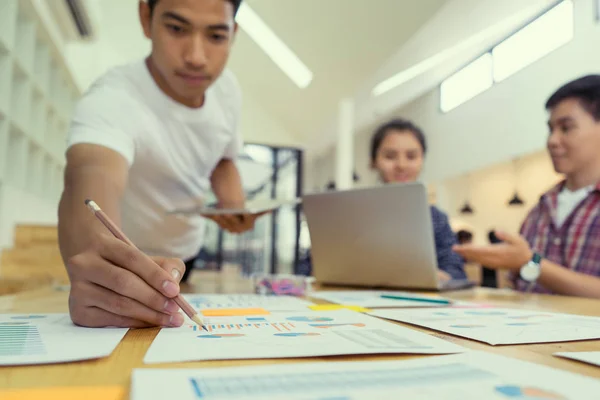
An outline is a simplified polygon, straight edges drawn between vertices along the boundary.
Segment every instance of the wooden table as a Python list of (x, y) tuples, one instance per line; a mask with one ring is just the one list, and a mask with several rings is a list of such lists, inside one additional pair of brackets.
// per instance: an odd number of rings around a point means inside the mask
[[(216, 361), (144, 365), (142, 360), (151, 343), (159, 331), (158, 327), (149, 329), (130, 330), (111, 356), (103, 359), (65, 364), (16, 367), (0, 367), (0, 390), (10, 388), (26, 388), (60, 386), (79, 386), (120, 385), (129, 389), (131, 371), (135, 368), (197, 368), (285, 363), (316, 362), (362, 360), (396, 360), (430, 356), (389, 355), (322, 357), (296, 359)], [(427, 332), (435, 336), (469, 348), (480, 350), (545, 365), (594, 377), (600, 378), (600, 368), (555, 357), (551, 354), (558, 351), (600, 351), (600, 341), (590, 341), (544, 344), (501, 346), (492, 346), (442, 333), (410, 326), (415, 330)], [(453, 299), (479, 302), (504, 307), (600, 316), (600, 301), (595, 300), (555, 296), (518, 294), (507, 291), (477, 288), (472, 290), (443, 294)], [(16, 295), (12, 300), (12, 306), (6, 306), (0, 312), (37, 313), (67, 312), (67, 291), (54, 288), (45, 288)], [(315, 300), (318, 304), (324, 302)]]

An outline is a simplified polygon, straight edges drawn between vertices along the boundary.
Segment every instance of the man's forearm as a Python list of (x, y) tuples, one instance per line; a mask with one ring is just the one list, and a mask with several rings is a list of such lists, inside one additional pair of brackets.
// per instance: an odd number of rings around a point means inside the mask
[[(120, 216), (118, 198), (115, 194), (113, 189), (107, 185), (97, 184), (93, 185), (80, 183), (84, 176), (77, 177), (78, 183), (71, 183), (67, 181), (59, 204), (58, 217), (58, 230), (61, 255), (65, 263), (73, 256), (83, 251), (93, 243), (94, 237), (100, 233), (107, 233), (106, 229), (93, 215), (84, 204), (86, 199), (94, 200), (113, 221), (120, 226)], [(98, 182), (92, 180), (89, 182)]]
[(538, 281), (541, 285), (555, 293), (563, 295), (596, 298), (600, 298), (600, 278), (594, 276), (578, 273), (546, 260), (542, 260), (541, 267), (541, 274)]
[(245, 196), (239, 172), (235, 164), (232, 160), (222, 160), (217, 166), (213, 172), (211, 178), (211, 183), (212, 189), (220, 205), (231, 206), (238, 206), (244, 204), (245, 200)]

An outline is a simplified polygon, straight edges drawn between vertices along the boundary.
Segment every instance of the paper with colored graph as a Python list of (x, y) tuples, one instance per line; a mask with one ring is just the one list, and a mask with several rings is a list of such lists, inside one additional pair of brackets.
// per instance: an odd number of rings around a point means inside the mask
[(495, 308), (480, 309), (460, 308), (445, 308), (447, 309), (396, 310), (388, 309), (369, 312), (370, 315), (420, 326), (464, 337), (494, 345), (509, 344), (544, 343), (600, 339), (600, 318), (536, 311)]
[(68, 314), (0, 314), (0, 365), (19, 365), (57, 363), (94, 359), (110, 355), (125, 335), (128, 329), (118, 328), (86, 328), (75, 326), (72, 322)]
[(199, 310), (212, 309), (226, 309), (261, 308), (270, 311), (288, 311), (307, 310), (307, 307), (313, 303), (302, 299), (290, 296), (261, 295), (257, 294), (234, 294), (230, 295), (220, 294), (210, 295), (186, 294), (182, 296), (195, 308)]
[(600, 351), (589, 351), (585, 352), (562, 352), (554, 353), (554, 356), (566, 358), (598, 366), (600, 366)]
[(417, 307), (421, 308), (428, 307), (448, 307), (448, 305), (435, 303), (430, 303), (419, 301), (392, 299), (382, 298), (381, 295), (391, 295), (406, 296), (425, 299), (442, 299), (442, 297), (434, 295), (432, 296), (418, 295), (413, 293), (397, 291), (324, 291), (311, 294), (311, 297), (324, 300), (332, 303), (358, 306), (366, 308), (408, 308)]
[(328, 362), (242, 367), (190, 369), (137, 369), (133, 371), (130, 400), (162, 400), (171, 398), (181, 400), (271, 400), (275, 399), (296, 400), (317, 400), (412, 399), (461, 400), (597, 400), (600, 392), (600, 381), (587, 377), (535, 364), (481, 352), (471, 352), (463, 354), (399, 361), (347, 362)]
[(208, 332), (202, 330), (190, 321), (180, 328), (163, 328), (152, 343), (144, 359), (144, 363), (176, 362), (202, 360), (284, 358), (355, 354), (409, 353), (420, 354), (442, 354), (462, 352), (464, 348), (423, 333), (359, 313), (347, 310), (320, 312), (275, 313), (262, 317), (234, 317), (206, 318), (205, 323)]

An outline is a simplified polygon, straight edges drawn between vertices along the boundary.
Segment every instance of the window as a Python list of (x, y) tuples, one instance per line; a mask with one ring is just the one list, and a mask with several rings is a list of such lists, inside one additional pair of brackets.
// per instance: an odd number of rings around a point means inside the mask
[(488, 89), (493, 85), (492, 62), (492, 57), (490, 53), (487, 53), (482, 56), (465, 67), (444, 81), (441, 86), (441, 108), (443, 112), (447, 112), (455, 108)]
[(562, 2), (533, 22), (494, 48), (492, 52), (493, 59), (494, 77), (495, 81), (499, 82), (540, 59), (570, 41), (574, 35), (573, 4), (571, 0)]
[[(445, 80), (440, 86), (440, 107), (443, 112), (448, 112), (478, 95), (493, 86), (494, 83), (500, 82), (533, 63), (572, 40), (574, 36), (574, 8), (572, 0), (564, 0), (531, 23), (461, 70)], [(600, 15), (600, 0), (596, 0), (598, 4), (598, 12)]]

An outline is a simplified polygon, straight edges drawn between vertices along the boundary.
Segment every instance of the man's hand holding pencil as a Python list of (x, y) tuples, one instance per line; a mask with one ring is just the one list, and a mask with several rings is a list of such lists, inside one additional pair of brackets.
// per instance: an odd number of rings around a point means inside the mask
[(87, 205), (112, 234), (99, 234), (95, 243), (91, 248), (72, 257), (67, 264), (71, 285), (69, 300), (70, 315), (75, 324), (90, 327), (102, 327), (111, 326), (140, 328), (154, 326), (181, 326), (185, 318), (179, 313), (180, 309), (202, 327), (202, 319), (196, 312), (181, 296), (179, 290), (179, 282), (185, 270), (185, 266), (182, 260), (148, 256), (135, 247), (120, 230), (93, 201), (86, 201)]

